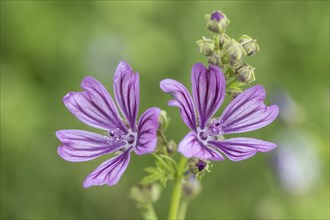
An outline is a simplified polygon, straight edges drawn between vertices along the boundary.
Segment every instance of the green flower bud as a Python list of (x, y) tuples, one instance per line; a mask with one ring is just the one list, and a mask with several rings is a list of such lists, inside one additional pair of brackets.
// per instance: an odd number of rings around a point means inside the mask
[(143, 207), (153, 203), (157, 201), (159, 198), (161, 191), (162, 187), (159, 184), (155, 183), (154, 183), (146, 185), (138, 184), (131, 188), (130, 194), (130, 198), (135, 201), (136, 201), (138, 206), (141, 207)]
[(201, 179), (201, 177), (205, 175), (205, 174), (210, 172), (213, 165), (212, 165), (210, 161), (206, 160), (202, 160), (197, 158), (192, 158), (188, 163), (189, 168), (192, 173), (195, 174), (196, 178)]
[(168, 154), (173, 155), (177, 150), (177, 144), (172, 140), (170, 140), (167, 145), (166, 148)]
[(159, 128), (165, 131), (169, 125), (170, 121), (170, 119), (167, 115), (167, 112), (163, 110), (161, 110), (158, 120), (159, 120)]
[(215, 48), (215, 41), (211, 39), (205, 38), (203, 35), (202, 39), (201, 39), (197, 41), (196, 42), (199, 48), (201, 54), (202, 53), (204, 55), (208, 56), (212, 55)]
[(232, 39), (226, 34), (221, 34), (219, 38), (219, 44), (222, 49), (224, 46), (225, 45)]
[(213, 32), (216, 33), (223, 33), (227, 30), (226, 29), (230, 22), (227, 18), (225, 14), (224, 14), (220, 11), (216, 11), (211, 14), (204, 15), (207, 23), (207, 28)]
[(230, 65), (234, 67), (239, 66), (243, 57), (246, 56), (246, 53), (242, 45), (235, 40), (233, 39), (232, 39), (226, 43), (224, 47), (225, 47), (226, 56), (229, 58)]
[(237, 69), (237, 78), (239, 82), (247, 84), (252, 82), (255, 81), (254, 68), (246, 63)]
[(241, 44), (249, 57), (257, 53), (260, 49), (260, 48), (255, 39), (253, 39), (250, 37), (246, 35), (244, 35), (239, 38), (240, 45)]
[(213, 55), (208, 57), (208, 63), (213, 65), (220, 66), (222, 65), (221, 59), (219, 54), (215, 53)]
[(183, 198), (188, 199), (192, 199), (198, 195), (200, 193), (201, 189), (201, 185), (199, 181), (197, 180), (195, 176), (190, 176), (190, 178), (184, 182), (182, 188), (182, 192)]

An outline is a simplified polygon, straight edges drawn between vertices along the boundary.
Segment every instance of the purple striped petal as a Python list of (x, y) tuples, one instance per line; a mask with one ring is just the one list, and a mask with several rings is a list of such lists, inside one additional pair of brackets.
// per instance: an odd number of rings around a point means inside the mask
[(60, 130), (56, 132), (56, 135), (62, 144), (58, 149), (58, 154), (64, 159), (68, 161), (75, 162), (88, 161), (96, 158), (106, 154), (112, 153), (118, 150), (123, 147), (125, 143), (121, 143), (111, 144), (108, 143), (108, 138), (99, 134), (91, 132), (79, 130)]
[(277, 117), (279, 110), (276, 105), (266, 106), (263, 102), (265, 98), (265, 90), (262, 86), (258, 85), (248, 89), (234, 99), (226, 108), (222, 114), (220, 118), (222, 129), (224, 134), (245, 132), (258, 129), (268, 125)]
[(132, 130), (135, 131), (137, 126), (135, 125), (139, 106), (139, 97), (140, 99), (139, 90), (139, 75), (137, 72), (135, 75), (128, 63), (122, 61), (119, 63), (115, 72), (114, 81), (113, 83), (114, 87), (115, 98), (123, 114), (126, 118)]
[(87, 176), (83, 184), (84, 187), (87, 188), (91, 186), (102, 185), (107, 184), (111, 186), (116, 184), (119, 180), (126, 169), (130, 159), (130, 148), (119, 155), (108, 160), (103, 163), (98, 167), (90, 174)]
[(158, 118), (160, 113), (160, 109), (155, 107), (146, 110), (142, 115), (139, 120), (138, 125), (137, 141), (136, 145), (134, 149), (135, 153), (139, 155), (150, 153), (154, 151), (156, 147), (157, 141), (157, 130), (159, 126), (159, 123)]
[(224, 157), (216, 150), (212, 148), (207, 147), (199, 141), (195, 134), (193, 132), (189, 132), (183, 139), (179, 144), (178, 149), (178, 151), (186, 157), (189, 158), (196, 157), (200, 159), (209, 160), (224, 160)]
[(194, 98), (199, 115), (199, 128), (204, 129), (207, 122), (219, 108), (223, 101), (225, 96), (225, 92), (226, 84), (224, 76), (220, 68), (216, 66), (210, 65), (208, 70), (204, 65), (200, 63), (196, 63), (193, 67), (191, 76), (192, 84), (193, 98)]
[(178, 82), (174, 80), (170, 79), (165, 79), (160, 82), (160, 86), (163, 91), (172, 95), (174, 99), (169, 101), (168, 104), (171, 106), (176, 106), (180, 108), (180, 111), (181, 117), (186, 125), (191, 129), (195, 131), (196, 131), (196, 115), (194, 106), (193, 101), (190, 95), (185, 86)]
[(222, 152), (231, 160), (235, 161), (239, 161), (244, 160), (251, 157), (257, 153), (258, 152), (267, 152), (275, 148), (276, 144), (269, 142), (252, 138), (232, 138), (232, 139), (209, 141), (208, 143), (216, 147)]
[(101, 83), (95, 79), (91, 77), (85, 77), (82, 82), (81, 87), (86, 91), (82, 92), (71, 92), (66, 95), (63, 99), (65, 106), (81, 121), (90, 126), (106, 130), (118, 128), (122, 130), (128, 132), (125, 126), (121, 120), (117, 110), (110, 95)]

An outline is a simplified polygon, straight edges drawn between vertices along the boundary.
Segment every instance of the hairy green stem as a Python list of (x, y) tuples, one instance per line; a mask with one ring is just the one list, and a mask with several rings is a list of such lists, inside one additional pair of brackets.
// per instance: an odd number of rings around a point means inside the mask
[(177, 219), (178, 215), (178, 211), (182, 195), (182, 191), (183, 175), (188, 159), (182, 156), (179, 163), (177, 173), (175, 184), (173, 189), (171, 202), (168, 219), (170, 220)]
[(216, 40), (215, 44), (215, 48), (216, 50), (220, 50), (220, 41), (219, 43), (220, 39), (220, 34), (217, 34), (215, 37), (215, 42)]

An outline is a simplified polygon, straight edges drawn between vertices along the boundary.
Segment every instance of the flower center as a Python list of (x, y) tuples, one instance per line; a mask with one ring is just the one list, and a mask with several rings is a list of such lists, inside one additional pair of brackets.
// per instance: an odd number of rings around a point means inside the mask
[(122, 142), (126, 142), (131, 145), (135, 142), (135, 135), (131, 133), (125, 134), (125, 132), (118, 128), (115, 128), (117, 129), (107, 131), (108, 143), (110, 144), (114, 144)]
[(209, 136), (218, 136), (223, 134), (222, 124), (220, 120), (218, 119), (212, 119), (208, 124), (207, 128), (207, 132)]
[(204, 140), (207, 140), (208, 136), (207, 132), (203, 131), (199, 132), (199, 136), (202, 140), (206, 141)]

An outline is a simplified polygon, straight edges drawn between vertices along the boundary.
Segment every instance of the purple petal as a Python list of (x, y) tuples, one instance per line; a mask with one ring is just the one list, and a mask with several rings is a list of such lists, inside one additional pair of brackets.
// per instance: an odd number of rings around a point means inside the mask
[(276, 105), (272, 105), (268, 107), (263, 103), (265, 96), (265, 91), (263, 87), (258, 85), (248, 89), (234, 99), (226, 108), (220, 118), (221, 124), (224, 134), (235, 133), (239, 133), (258, 129), (268, 125), (277, 117), (279, 110)]
[(68, 161), (74, 162), (78, 162), (91, 160), (106, 154), (112, 153), (118, 150), (123, 147), (125, 143), (121, 143), (109, 144), (108, 142), (108, 138), (99, 134), (91, 132), (79, 130), (60, 130), (56, 132), (56, 135), (62, 144), (58, 149), (58, 154), (64, 159)]
[(81, 87), (86, 91), (82, 92), (71, 92), (66, 95), (63, 99), (64, 103), (69, 110), (81, 121), (91, 126), (102, 129), (106, 130), (118, 128), (126, 132), (128, 131), (120, 118), (117, 110), (110, 95), (101, 83), (95, 79), (91, 77), (85, 77), (82, 82)]
[(226, 85), (224, 76), (220, 68), (216, 66), (210, 65), (209, 70), (201, 63), (198, 63), (193, 66), (191, 78), (192, 82), (192, 87), (193, 95), (199, 115), (199, 122), (201, 129), (204, 129), (207, 122), (219, 108), (223, 101), (225, 96), (225, 91)]
[(123, 114), (126, 118), (132, 130), (135, 131), (137, 126), (135, 125), (139, 106), (139, 97), (140, 99), (139, 90), (139, 75), (137, 72), (135, 75), (128, 63), (122, 61), (119, 63), (115, 72), (114, 81), (113, 83), (114, 87), (115, 98)]
[(221, 140), (209, 141), (208, 143), (216, 147), (227, 156), (230, 160), (237, 161), (243, 160), (251, 157), (257, 153), (258, 152), (266, 152), (271, 150), (275, 148), (276, 144), (273, 143), (260, 140), (251, 138), (233, 138), (231, 139)]
[(195, 131), (196, 131), (196, 115), (194, 105), (191, 97), (185, 86), (178, 82), (174, 80), (170, 79), (165, 79), (160, 82), (160, 86), (163, 91), (172, 95), (174, 99), (169, 101), (168, 104), (171, 106), (176, 106), (180, 108), (181, 117), (186, 125), (191, 129)]
[(212, 148), (207, 147), (199, 141), (195, 134), (193, 132), (189, 132), (183, 139), (179, 144), (178, 149), (178, 151), (186, 157), (189, 158), (196, 157), (200, 159), (209, 160), (223, 160), (224, 158), (218, 151)]
[(156, 147), (157, 141), (157, 130), (159, 126), (159, 123), (158, 118), (160, 113), (160, 109), (155, 107), (146, 110), (142, 115), (139, 120), (138, 125), (137, 141), (136, 145), (134, 149), (135, 153), (139, 155), (150, 153), (154, 151)]
[(87, 188), (94, 185), (102, 185), (107, 184), (111, 186), (116, 184), (119, 180), (126, 169), (130, 159), (130, 148), (119, 155), (108, 160), (103, 163), (98, 167), (90, 174), (87, 176), (83, 184), (84, 187)]

